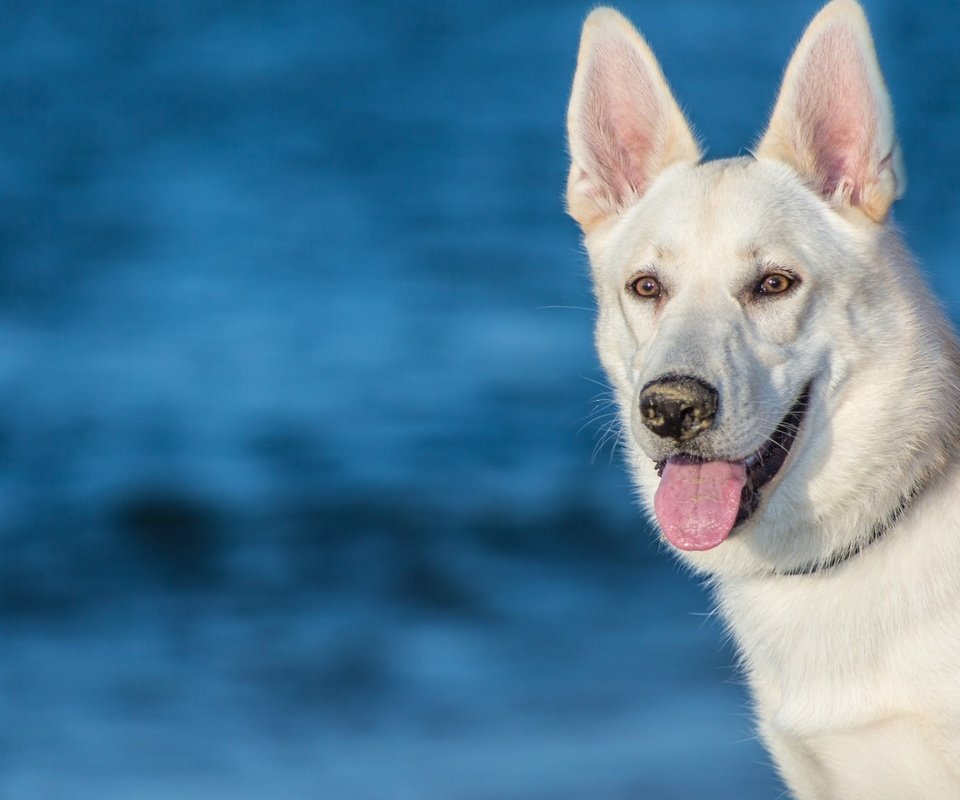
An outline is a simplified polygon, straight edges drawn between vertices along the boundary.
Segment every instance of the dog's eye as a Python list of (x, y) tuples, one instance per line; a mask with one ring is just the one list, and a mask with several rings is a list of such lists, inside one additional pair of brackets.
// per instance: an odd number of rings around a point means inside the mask
[(791, 289), (797, 283), (797, 278), (785, 272), (771, 272), (763, 276), (755, 290), (758, 295), (779, 295)]
[(648, 275), (644, 275), (634, 280), (631, 285), (631, 289), (635, 295), (641, 298), (648, 299), (655, 299), (661, 296), (662, 292), (662, 287), (657, 279)]

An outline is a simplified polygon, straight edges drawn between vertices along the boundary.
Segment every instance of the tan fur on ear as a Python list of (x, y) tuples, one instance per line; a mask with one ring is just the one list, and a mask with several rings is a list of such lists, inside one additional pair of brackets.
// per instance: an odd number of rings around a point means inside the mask
[(878, 64), (868, 22), (856, 0), (833, 0), (811, 21), (788, 66), (769, 126), (756, 151), (757, 157), (780, 160), (793, 166), (815, 189), (837, 206), (856, 206), (876, 222), (884, 221), (892, 204), (906, 189), (906, 176), (896, 136), (891, 102)]
[(567, 208), (586, 233), (602, 221), (620, 212), (643, 194), (657, 174), (671, 164), (680, 161), (696, 162), (700, 156), (694, 137), (665, 80), (656, 59), (636, 29), (618, 12), (609, 8), (597, 8), (584, 23), (567, 120), (571, 165), (567, 187)]

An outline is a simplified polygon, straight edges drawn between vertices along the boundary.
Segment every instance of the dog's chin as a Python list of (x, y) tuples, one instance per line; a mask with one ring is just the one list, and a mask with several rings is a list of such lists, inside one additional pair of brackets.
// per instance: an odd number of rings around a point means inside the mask
[(808, 384), (762, 446), (745, 457), (705, 457), (701, 454), (679, 452), (655, 463), (661, 480), (654, 496), (654, 512), (666, 539), (681, 550), (698, 551), (713, 549), (757, 513), (767, 492), (772, 490), (783, 472), (808, 411), (812, 386)]

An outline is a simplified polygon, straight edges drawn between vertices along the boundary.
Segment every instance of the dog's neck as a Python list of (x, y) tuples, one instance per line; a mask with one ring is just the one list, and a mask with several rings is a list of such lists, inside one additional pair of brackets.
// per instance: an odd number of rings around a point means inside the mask
[(925, 490), (927, 482), (916, 483), (910, 491), (903, 495), (895, 508), (874, 525), (868, 537), (851, 547), (835, 553), (827, 557), (797, 568), (785, 570), (774, 570), (772, 574), (781, 577), (790, 577), (813, 576), (829, 572), (859, 556), (870, 547), (892, 532), (914, 502)]
[[(883, 540), (896, 535), (898, 529), (919, 499), (937, 483), (950, 479), (950, 464), (960, 464), (960, 404), (952, 403), (944, 409), (939, 430), (931, 430), (925, 440), (936, 444), (923, 451), (915, 452), (909, 464), (902, 464), (904, 474), (910, 475), (908, 488), (898, 496), (889, 498), (889, 502), (863, 536), (849, 546), (821, 556), (797, 567), (784, 569), (773, 568), (769, 573), (771, 577), (797, 577), (825, 575), (862, 556)], [(950, 396), (956, 391), (953, 387), (960, 386), (960, 342), (945, 326), (941, 340), (946, 350), (941, 378), (944, 382), (944, 396)]]
[(960, 463), (960, 415), (953, 414), (959, 418), (949, 420), (947, 433), (940, 441), (939, 446), (927, 454), (922, 464), (914, 464), (915, 475), (909, 487), (884, 514), (877, 519), (867, 535), (846, 548), (841, 549), (795, 568), (771, 570), (770, 577), (803, 577), (829, 574), (846, 564), (862, 556), (875, 545), (887, 538), (897, 534), (897, 529), (917, 502), (936, 483), (950, 480), (948, 465), (952, 463)]

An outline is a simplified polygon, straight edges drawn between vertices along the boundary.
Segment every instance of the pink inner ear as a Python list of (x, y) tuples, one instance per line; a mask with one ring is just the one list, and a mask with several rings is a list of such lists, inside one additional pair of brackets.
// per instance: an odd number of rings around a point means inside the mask
[(587, 166), (593, 180), (602, 187), (615, 204), (621, 204), (630, 197), (643, 193), (650, 176), (651, 151), (658, 143), (662, 112), (653, 82), (645, 65), (641, 63), (628, 43), (619, 38), (612, 37), (597, 48), (587, 73), (584, 124), (584, 141), (592, 163)]
[(877, 109), (860, 43), (853, 31), (838, 25), (824, 32), (812, 46), (803, 63), (796, 90), (797, 130), (806, 132), (805, 148), (814, 161), (812, 166), (820, 184), (817, 188), (826, 196), (833, 196), (839, 187), (849, 201), (856, 205), (870, 176), (870, 165), (876, 146), (876, 123)]

